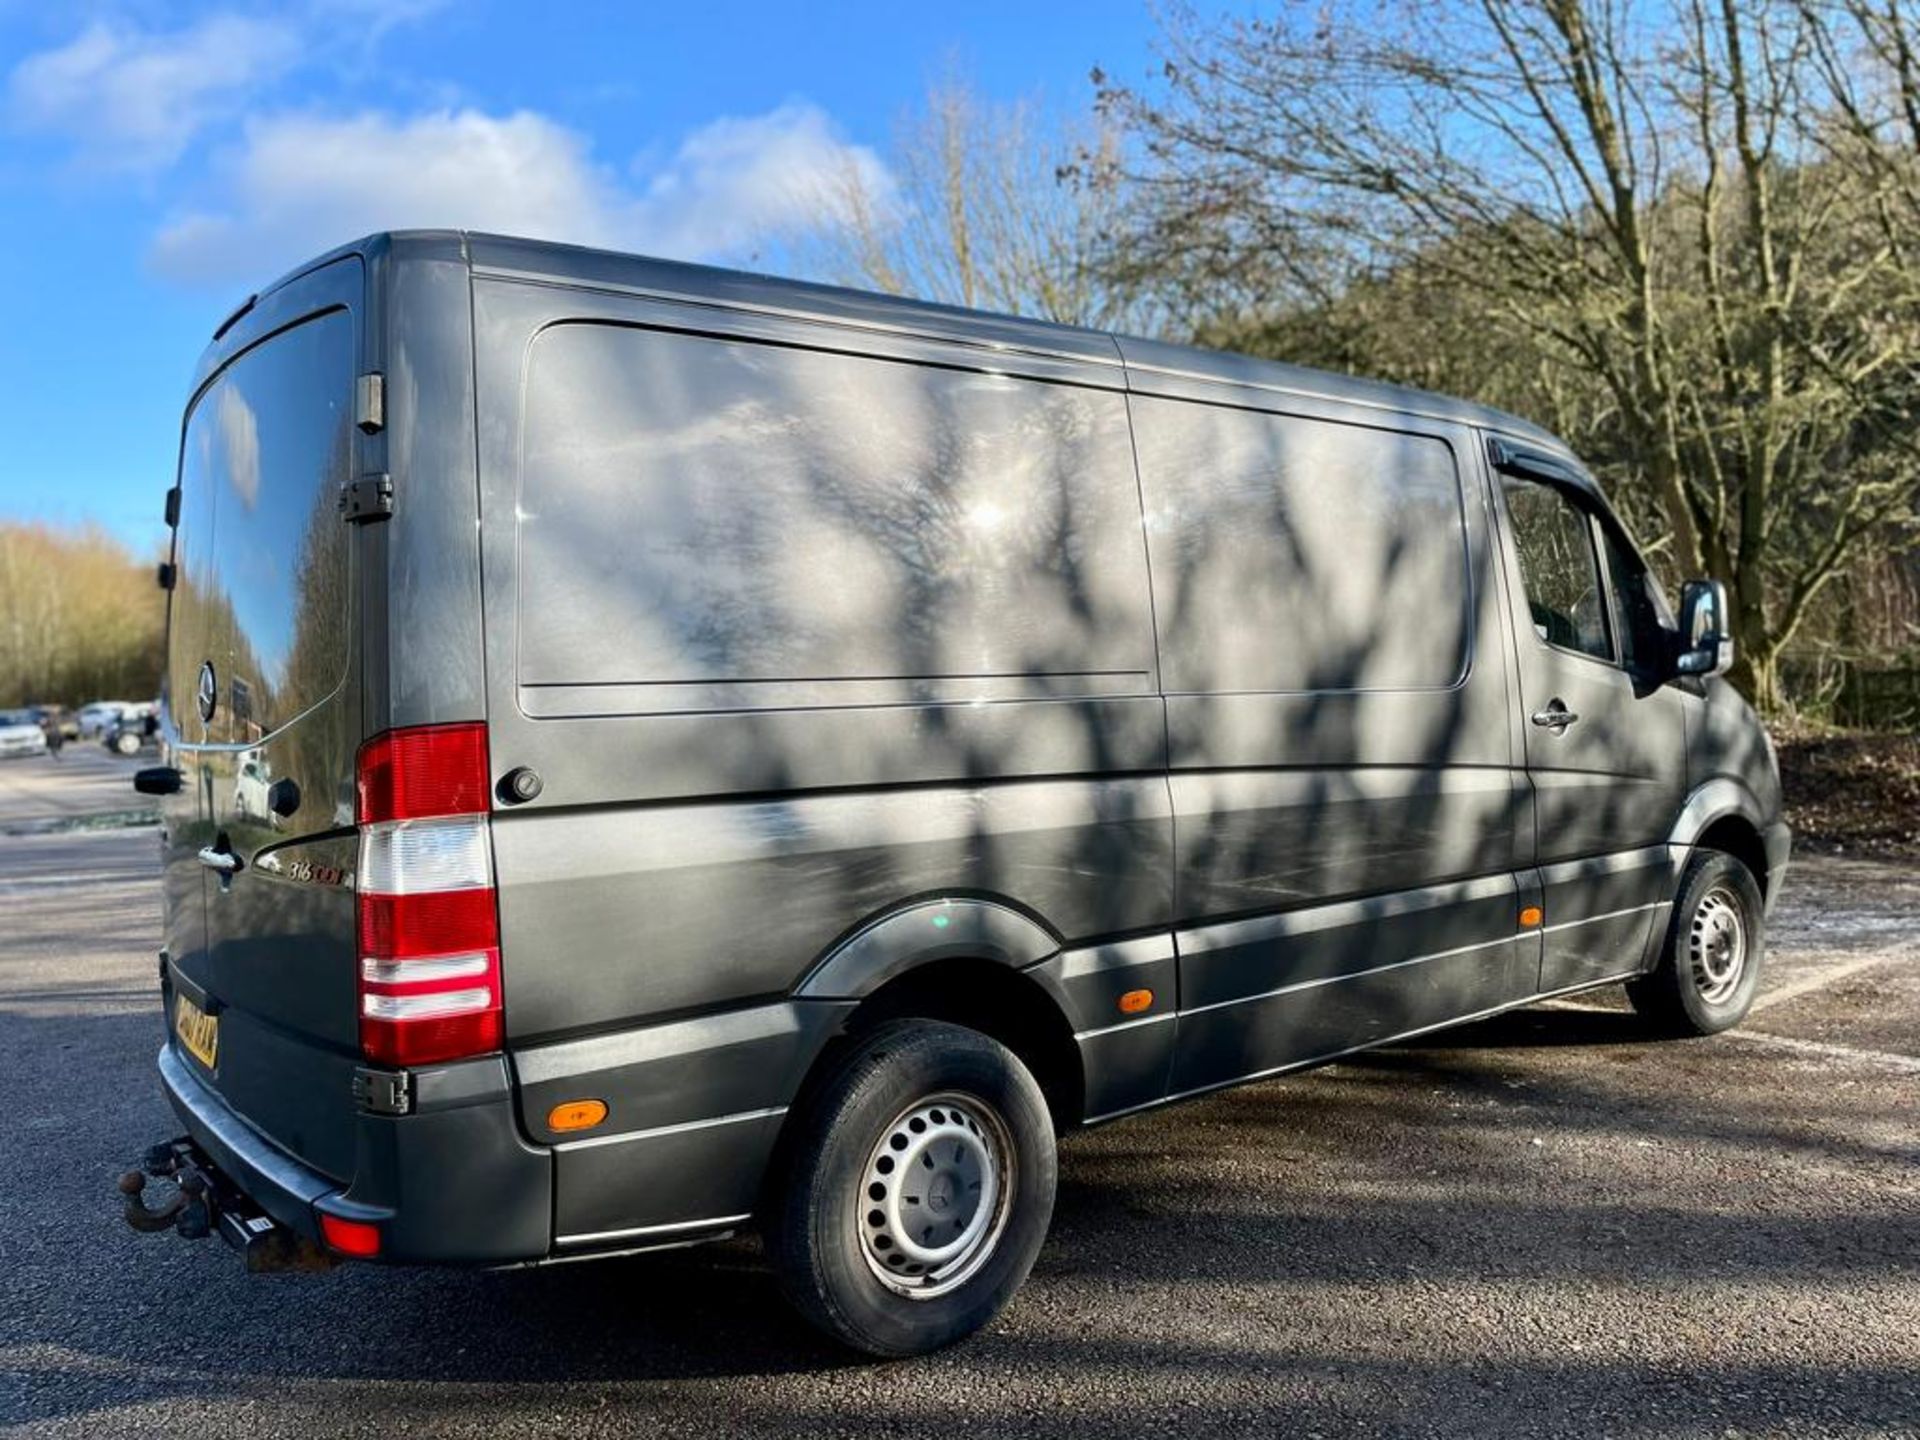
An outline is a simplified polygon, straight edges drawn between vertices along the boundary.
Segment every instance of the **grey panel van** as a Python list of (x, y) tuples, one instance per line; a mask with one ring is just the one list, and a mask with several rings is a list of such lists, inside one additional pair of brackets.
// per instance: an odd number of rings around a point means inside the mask
[(138, 783), (165, 796), (164, 1087), (183, 1128), (119, 1182), (134, 1225), (230, 1239), (257, 1269), (359, 1261), (510, 1266), (631, 1252), (757, 1230), (798, 1309), (844, 1342), (883, 1356), (922, 1352), (975, 1330), (1005, 1305), (1036, 1257), (1054, 1204), (1056, 1139), (1076, 1129), (1576, 990), (1622, 982), (1648, 1021), (1679, 1035), (1723, 1030), (1751, 1004), (1789, 845), (1767, 736), (1728, 684), (1725, 592), (1689, 583), (1675, 610), (1585, 469), (1551, 434), (1453, 400), (1223, 354), (697, 267), (484, 235), (381, 235), (327, 254), (245, 303), (202, 358), (181, 434), (171, 553), (165, 760)]

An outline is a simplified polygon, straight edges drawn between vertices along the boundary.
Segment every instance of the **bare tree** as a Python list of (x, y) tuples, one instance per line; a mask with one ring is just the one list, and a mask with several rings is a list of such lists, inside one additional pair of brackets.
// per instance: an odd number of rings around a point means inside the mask
[(948, 81), (930, 89), (922, 109), (902, 121), (890, 150), (886, 181), (852, 165), (838, 177), (822, 206), (833, 219), (813, 252), (803, 255), (803, 267), (841, 281), (936, 301), (1100, 328), (1133, 328), (1148, 323), (1138, 304), (1094, 262), (1120, 213), (1115, 133), (1110, 125), (1056, 125), (1034, 101), (1000, 104), (984, 101), (962, 82)]
[[(1448, 344), (1509, 352), (1463, 368), (1549, 400), (1580, 442), (1660, 520), (1674, 567), (1724, 577), (1733, 591), (1745, 687), (1764, 705), (1777, 701), (1777, 661), (1816, 597), (1861, 547), (1912, 521), (1916, 489), (1911, 420), (1920, 335), (1909, 266), (1884, 215), (1888, 188), (1837, 148), (1838, 79), (1857, 86), (1863, 133), (1850, 143), (1884, 150), (1888, 94), (1912, 32), (1893, 0), (1692, 0), (1641, 9), (1624, 0), (1472, 0), (1436, 24), (1427, 6), (1381, 3), (1205, 24), (1180, 11), (1167, 23), (1165, 83), (1151, 91), (1103, 87), (1102, 112), (1140, 135), (1136, 222), (1113, 261), (1124, 282), (1167, 284), (1213, 333), (1270, 326), (1273, 313), (1353, 315), (1356, 295), (1408, 298), (1407, 277), (1450, 297)], [(1862, 47), (1888, 58), (1864, 80), (1847, 62)]]
[(97, 698), (146, 699), (157, 691), (165, 596), (156, 586), (153, 569), (139, 563), (121, 546), (96, 529), (62, 532), (42, 525), (0, 524), (0, 705), (47, 702), (78, 704)]

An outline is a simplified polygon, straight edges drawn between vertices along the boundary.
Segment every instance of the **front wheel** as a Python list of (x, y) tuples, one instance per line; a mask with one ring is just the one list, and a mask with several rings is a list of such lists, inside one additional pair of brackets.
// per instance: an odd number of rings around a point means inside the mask
[(131, 756), (138, 753), (141, 746), (140, 738), (132, 732), (121, 732), (114, 737), (111, 743), (114, 751), (123, 756)]
[(1764, 910), (1757, 880), (1742, 862), (1724, 852), (1700, 851), (1691, 858), (1683, 874), (1660, 961), (1654, 972), (1629, 983), (1628, 994), (1636, 1010), (1666, 1032), (1683, 1035), (1712, 1035), (1737, 1025), (1749, 1012), (1758, 990), (1764, 956)]
[(1049, 1223), (1057, 1175), (1053, 1131), (1043, 1093), (1014, 1053), (983, 1034), (948, 1023), (912, 1019), (889, 1022), (860, 1038), (832, 1070), (797, 1117), (782, 1185), (768, 1220), (769, 1247), (783, 1289), (796, 1308), (815, 1325), (854, 1348), (885, 1358), (925, 1353), (971, 1334), (999, 1314), (1033, 1265)]

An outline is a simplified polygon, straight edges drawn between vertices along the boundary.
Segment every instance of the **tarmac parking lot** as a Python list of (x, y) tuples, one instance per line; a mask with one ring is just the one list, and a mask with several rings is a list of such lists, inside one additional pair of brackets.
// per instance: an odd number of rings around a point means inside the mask
[(75, 749), (64, 759), (0, 763), (0, 1429), (22, 1436), (789, 1434), (793, 1435), (1920, 1435), (1920, 871), (1836, 857), (1798, 862), (1777, 914), (1765, 993), (1744, 1029), (1709, 1041), (1652, 1041), (1610, 991), (1513, 1014), (1339, 1065), (1124, 1121), (1065, 1142), (1053, 1236), (1007, 1315), (975, 1341), (925, 1360), (880, 1365), (838, 1353), (787, 1314), (753, 1244), (512, 1272), (379, 1271), (249, 1278), (219, 1242), (135, 1235), (115, 1215), (112, 1178), (174, 1127), (151, 1070), (162, 1030), (152, 960), (158, 941), (157, 834), (152, 828), (74, 828), (81, 816), (133, 808), (129, 763)]

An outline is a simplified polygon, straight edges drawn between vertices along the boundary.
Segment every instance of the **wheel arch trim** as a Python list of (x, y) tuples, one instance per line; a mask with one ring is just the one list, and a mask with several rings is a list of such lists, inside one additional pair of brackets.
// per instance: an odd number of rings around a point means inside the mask
[(867, 998), (892, 981), (927, 964), (950, 959), (984, 960), (1022, 971), (1054, 956), (1061, 948), (1059, 940), (1035, 920), (1006, 904), (967, 896), (917, 902), (873, 920), (837, 944), (807, 974), (793, 992), (795, 998), (809, 1000), (857, 1000)]
[(1690, 792), (1669, 834), (1669, 844), (1691, 848), (1712, 825), (1726, 818), (1738, 818), (1749, 824), (1757, 835), (1764, 833), (1767, 823), (1758, 800), (1744, 783), (1731, 777), (1722, 776), (1705, 782)]

